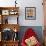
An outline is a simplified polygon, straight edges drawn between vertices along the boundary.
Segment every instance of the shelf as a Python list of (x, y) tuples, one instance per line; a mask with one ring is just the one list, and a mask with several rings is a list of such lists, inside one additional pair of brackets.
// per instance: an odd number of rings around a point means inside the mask
[[(0, 7), (0, 15), (14, 15), (18, 15), (19, 11), (19, 7)], [(13, 13), (14, 14), (12, 14), (12, 13)]]
[(3, 46), (18, 46), (18, 41), (13, 42), (15, 41), (13, 41), (9, 42), (11, 41), (7, 42), (2, 42), (3, 44)]
[(18, 32), (20, 28), (18, 24), (0, 24), (1, 30), (5, 29), (6, 28), (12, 29), (14, 31), (15, 28), (17, 31)]
[(19, 9), (19, 7), (0, 7), (1, 10), (11, 9), (9, 10), (14, 9)]
[(14, 16), (10, 15), (12, 16), (2, 16), (2, 24), (7, 24), (5, 23), (10, 24), (18, 24), (18, 16)]
[[(1, 17), (0, 18), (1, 23), (0, 24), (18, 24), (18, 16), (19, 16), (19, 7), (0, 7), (0, 15)], [(12, 19), (11, 18), (9, 19), (9, 17), (12, 17), (12, 16), (15, 17), (15, 18)], [(14, 20), (14, 23), (13, 23)], [(9, 21), (9, 20), (11, 20)], [(16, 16), (17, 16), (17, 17)], [(16, 19), (15, 19), (16, 18)], [(10, 22), (11, 21), (11, 22)]]
[[(19, 7), (0, 7), (0, 31), (1, 33), (0, 33), (0, 36), (1, 38), (0, 38), (0, 42), (1, 43), (0, 46), (18, 46), (19, 39), (18, 39), (18, 32), (19, 32), (20, 27), (18, 23), (18, 17), (19, 17)], [(13, 21), (14, 21), (14, 24)], [(16, 39), (14, 40), (14, 39)], [(10, 18), (11, 17), (11, 18)], [(6, 32), (5, 31), (6, 31)], [(13, 32), (12, 32), (13, 31)], [(6, 34), (5, 33), (6, 33)], [(5, 35), (4, 35), (5, 34)], [(6, 35), (6, 36), (5, 35)], [(7, 38), (6, 38), (7, 37)], [(8, 40), (8, 41), (7, 41)]]
[(16, 41), (9, 40), (11, 41), (2, 41), (5, 43), (14, 43), (12, 42), (16, 43), (14, 42), (19, 42), (19, 40), (14, 40)]

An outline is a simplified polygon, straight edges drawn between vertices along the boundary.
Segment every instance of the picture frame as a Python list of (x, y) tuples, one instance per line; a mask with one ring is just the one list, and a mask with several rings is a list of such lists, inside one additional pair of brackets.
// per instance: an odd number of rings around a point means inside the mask
[(28, 20), (36, 20), (36, 7), (25, 7), (25, 19)]
[(9, 15), (9, 10), (2, 10), (2, 15)]

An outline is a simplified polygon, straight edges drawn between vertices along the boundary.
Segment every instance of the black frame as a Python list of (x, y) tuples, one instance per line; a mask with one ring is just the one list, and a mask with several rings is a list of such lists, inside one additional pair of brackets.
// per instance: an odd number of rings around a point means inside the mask
[[(25, 19), (28, 20), (36, 20), (36, 7), (25, 7)], [(33, 17), (31, 15), (30, 18), (27, 18), (26, 11), (27, 13), (27, 9), (34, 9), (33, 13), (34, 12), (35, 13)]]

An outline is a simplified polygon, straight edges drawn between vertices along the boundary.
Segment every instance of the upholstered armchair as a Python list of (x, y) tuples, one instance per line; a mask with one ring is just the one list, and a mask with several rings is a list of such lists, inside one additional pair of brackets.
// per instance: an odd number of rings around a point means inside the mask
[(37, 35), (32, 28), (28, 28), (30, 29), (27, 29), (25, 33), (23, 38), (22, 39), (21, 46), (41, 46), (41, 45), (38, 39), (37, 40)]

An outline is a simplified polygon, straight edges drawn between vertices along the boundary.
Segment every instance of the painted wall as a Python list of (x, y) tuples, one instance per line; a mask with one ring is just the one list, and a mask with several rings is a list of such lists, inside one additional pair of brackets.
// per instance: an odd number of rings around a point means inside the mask
[(20, 29), (19, 35), (20, 43), (22, 39), (24, 35), (24, 34), (27, 30), (28, 28), (32, 28), (35, 33), (36, 33), (38, 38), (41, 43), (43, 43), (43, 36), (44, 38), (43, 33), (42, 26), (21, 26)]
[[(28, 1), (24, 0), (18, 1), (20, 4), (18, 5), (21, 5), (20, 8), (21, 6), (20, 11), (20, 18), (19, 19), (22, 26), (26, 26), (24, 25), (29, 26), (43, 26), (43, 11), (42, 0), (26, 0)], [(36, 7), (36, 20), (25, 20), (25, 7)], [(21, 21), (20, 19), (21, 17)]]
[[(19, 18), (19, 22), (20, 26), (43, 26), (44, 22), (43, 24), (43, 16), (44, 18), (43, 13), (43, 9), (42, 2), (44, 1), (40, 0), (17, 0), (17, 4), (18, 2), (17, 7), (18, 5), (20, 9), (19, 10), (19, 16), (20, 14)], [(25, 20), (25, 7), (36, 7), (36, 20)], [(7, 7), (11, 6), (15, 6), (15, 5), (14, 1), (16, 0), (8, 0), (10, 1), (6, 0), (0, 0), (0, 6), (4, 7), (5, 5), (5, 7), (9, 6)], [(12, 18), (11, 16), (10, 18)], [(13, 22), (15, 22), (14, 20)], [(9, 18), (9, 20), (10, 20), (10, 19)]]

